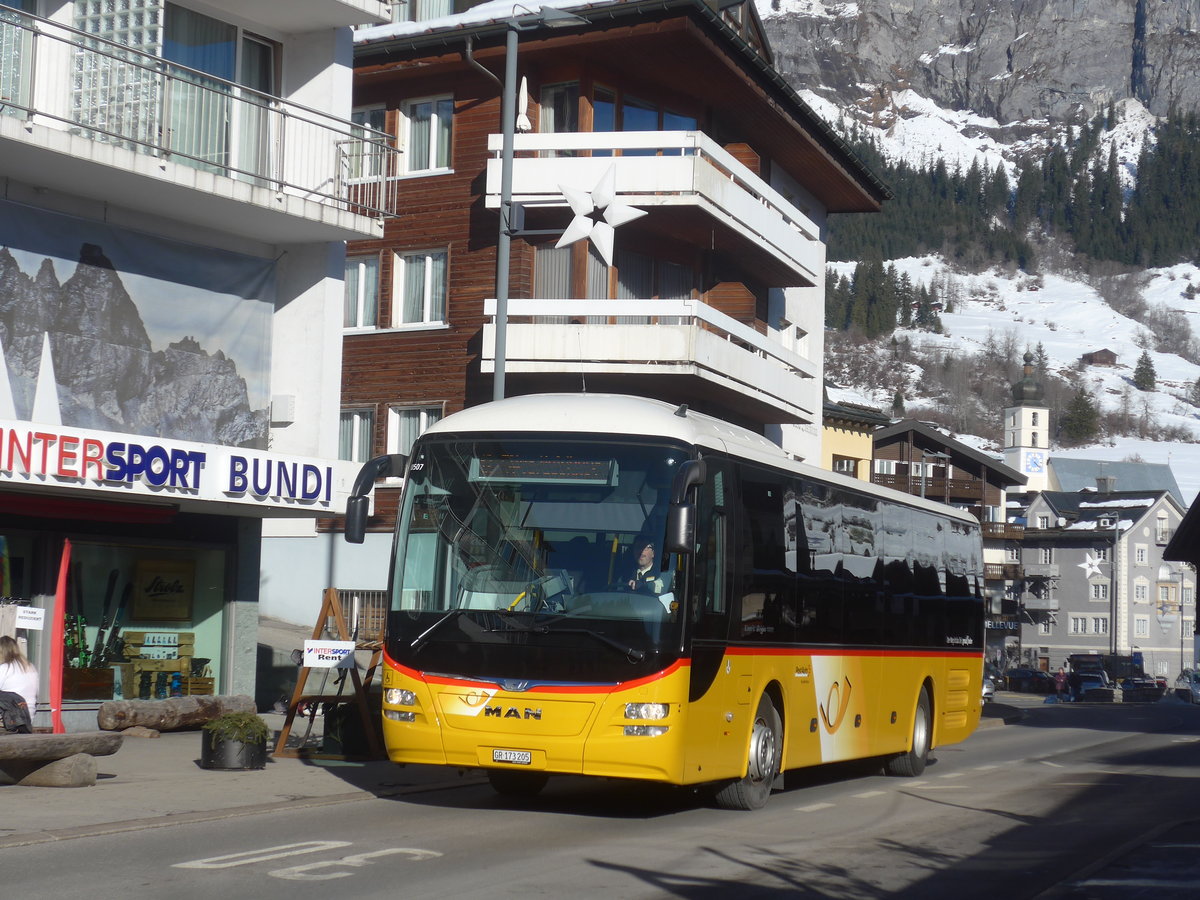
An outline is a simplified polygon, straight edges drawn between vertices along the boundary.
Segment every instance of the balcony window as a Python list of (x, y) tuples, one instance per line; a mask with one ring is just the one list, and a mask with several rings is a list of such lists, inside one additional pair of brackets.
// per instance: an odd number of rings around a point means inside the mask
[(355, 462), (364, 462), (371, 457), (374, 422), (374, 412), (368, 409), (347, 409), (341, 411), (339, 427), (339, 459)]
[(446, 322), (447, 272), (447, 252), (443, 250), (404, 253), (398, 256), (397, 283), (400, 287), (400, 295), (394, 318), (396, 327), (425, 324), (440, 324)]
[(419, 22), (450, 15), (454, 12), (453, 0), (402, 0), (391, 3), (391, 22)]
[(453, 111), (453, 99), (448, 96), (407, 101), (400, 106), (405, 128), (404, 141), (406, 171), (410, 173), (436, 172), (449, 170), (451, 163), (451, 150)]
[(579, 109), (580, 90), (578, 81), (544, 86), (541, 92), (539, 123), (539, 132), (551, 134), (574, 133), (580, 132)]
[(373, 152), (372, 145), (362, 140), (367, 133), (365, 129), (370, 129), (381, 132), (386, 131), (386, 109), (383, 104), (355, 108), (351, 114), (351, 121), (357, 126), (361, 126), (362, 130), (356, 129), (355, 134), (359, 140), (352, 144), (348, 155), (347, 176), (352, 179), (378, 175), (383, 171), (381, 154)]
[(420, 407), (394, 407), (389, 410), (388, 434), (387, 439), (388, 453), (410, 454), (415, 440), (426, 430), (442, 418), (442, 405)]
[(379, 295), (379, 255), (351, 256), (346, 258), (345, 265), (344, 294), (344, 314), (343, 327), (356, 329), (376, 327)]

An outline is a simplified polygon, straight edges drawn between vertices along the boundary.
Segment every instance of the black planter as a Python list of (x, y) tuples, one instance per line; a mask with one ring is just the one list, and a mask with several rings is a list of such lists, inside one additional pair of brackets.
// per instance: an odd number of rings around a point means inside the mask
[(243, 770), (265, 769), (267, 752), (265, 742), (247, 743), (234, 740), (224, 740), (213, 736), (212, 732), (202, 731), (201, 767), (208, 769)]

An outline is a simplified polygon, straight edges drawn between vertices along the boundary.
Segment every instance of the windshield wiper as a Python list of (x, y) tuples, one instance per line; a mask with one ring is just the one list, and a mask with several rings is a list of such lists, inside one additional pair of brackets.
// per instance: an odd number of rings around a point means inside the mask
[(414, 639), (410, 644), (410, 649), (415, 651), (426, 642), (430, 635), (442, 627), (445, 623), (462, 615), (469, 610), (462, 608), (453, 608), (435, 622), (428, 628)]
[(624, 644), (602, 633), (589, 629), (578, 628), (550, 629), (547, 625), (542, 626), (547, 633), (564, 634), (568, 633), (585, 634), (621, 653), (633, 664), (644, 660), (646, 655), (645, 651)]

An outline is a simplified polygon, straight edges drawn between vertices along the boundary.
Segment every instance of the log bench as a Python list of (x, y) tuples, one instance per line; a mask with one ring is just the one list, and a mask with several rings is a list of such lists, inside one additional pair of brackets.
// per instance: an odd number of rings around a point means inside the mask
[(16, 734), (0, 736), (0, 771), (19, 786), (71, 787), (91, 786), (96, 784), (98, 768), (95, 757), (114, 754), (121, 746), (124, 735), (108, 732), (86, 732), (65, 734)]

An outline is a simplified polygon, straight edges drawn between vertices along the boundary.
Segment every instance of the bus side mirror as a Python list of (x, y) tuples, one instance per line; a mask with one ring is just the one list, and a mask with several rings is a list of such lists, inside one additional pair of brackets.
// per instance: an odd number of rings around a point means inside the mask
[(407, 457), (401, 454), (390, 454), (370, 459), (359, 471), (347, 504), (344, 538), (349, 543), (360, 544), (364, 542), (366, 522), (369, 511), (369, 496), (376, 480), (381, 477), (403, 477), (407, 464)]
[(676, 475), (672, 487), (672, 496), (667, 520), (664, 547), (667, 552), (691, 554), (694, 550), (696, 509), (694, 504), (689, 499), (689, 492), (691, 488), (704, 483), (706, 479), (706, 463), (702, 460), (689, 460), (682, 465)]

